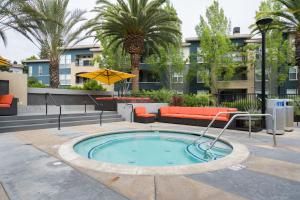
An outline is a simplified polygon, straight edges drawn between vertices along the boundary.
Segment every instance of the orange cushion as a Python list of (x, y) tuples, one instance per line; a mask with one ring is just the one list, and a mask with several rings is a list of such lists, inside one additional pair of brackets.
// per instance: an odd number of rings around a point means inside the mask
[[(169, 106), (171, 107), (162, 107), (160, 108), (160, 112), (162, 116), (170, 117), (185, 118), (204, 119), (212, 120), (214, 116), (215, 116), (220, 112), (235, 112), (238, 110), (235, 108), (213, 107), (175, 107)], [(221, 114), (217, 119), (217, 120), (224, 121), (228, 121), (230, 117), (230, 114)], [(188, 116), (188, 115), (192, 115), (193, 116)]]
[(9, 104), (10, 105), (12, 103), (13, 99), (13, 95), (1, 95), (0, 98), (0, 104)]
[(8, 104), (0, 104), (0, 108), (10, 108), (10, 105)]
[(140, 114), (136, 115), (139, 117), (143, 117), (148, 118), (155, 117), (155, 114)]
[(142, 114), (146, 114), (146, 108), (144, 107), (135, 107), (135, 109), (134, 110), (137, 115)]

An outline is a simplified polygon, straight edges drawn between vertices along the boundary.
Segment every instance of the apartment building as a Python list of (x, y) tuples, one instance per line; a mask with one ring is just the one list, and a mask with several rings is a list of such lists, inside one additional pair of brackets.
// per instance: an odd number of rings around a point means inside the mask
[[(61, 86), (80, 86), (84, 83), (85, 79), (78, 76), (82, 73), (90, 72), (94, 71), (99, 68), (93, 64), (93, 60), (95, 56), (100, 54), (101, 51), (99, 45), (78, 45), (73, 47), (66, 47), (63, 54), (61, 55), (59, 63), (59, 77)], [(27, 60), (23, 62), (28, 68), (28, 76), (37, 78), (40, 82), (44, 84), (49, 85), (50, 81), (49, 68), (49, 60), (45, 59), (40, 59), (38, 60)]]
[[(210, 93), (209, 88), (206, 87), (198, 72), (192, 79), (186, 79), (185, 75), (189, 72), (192, 61), (200, 64), (204, 64), (200, 54), (201, 48), (201, 42), (198, 37), (193, 38), (187, 38), (182, 45), (182, 52), (186, 63), (185, 70), (181, 73), (176, 73), (168, 74), (165, 72), (160, 72), (161, 74), (155, 74), (148, 64), (142, 62), (140, 66), (140, 89), (147, 90), (156, 90), (167, 87), (175, 91), (179, 94), (188, 93)], [(99, 68), (93, 64), (94, 57), (101, 54), (101, 48), (97, 45), (79, 45), (65, 48), (60, 60), (59, 70), (60, 76), (60, 86), (81, 86), (86, 80), (78, 76), (79, 74), (94, 71)], [(248, 51), (247, 56), (236, 51), (234, 61), (244, 61), (253, 56), (257, 57), (257, 63), (250, 62), (245, 66), (242, 65), (237, 69), (237, 73), (229, 81), (219, 80), (217, 84), (218, 93), (223, 94), (237, 94), (260, 93), (261, 89), (260, 72), (260, 52), (252, 52)], [(28, 76), (37, 78), (43, 84), (49, 85), (49, 60), (28, 60), (23, 62), (28, 68)], [(289, 71), (288, 79), (282, 86), (276, 86), (279, 94), (294, 94), (298, 93), (297, 87), (298, 85), (298, 67), (292, 67)], [(230, 37), (232, 43), (240, 47), (243, 47), (250, 44), (260, 44), (262, 39), (254, 38), (249, 34), (241, 34), (238, 26)], [(120, 90), (121, 86), (117, 84), (114, 90), (116, 91)], [(130, 82), (128, 84), (130, 89)]]

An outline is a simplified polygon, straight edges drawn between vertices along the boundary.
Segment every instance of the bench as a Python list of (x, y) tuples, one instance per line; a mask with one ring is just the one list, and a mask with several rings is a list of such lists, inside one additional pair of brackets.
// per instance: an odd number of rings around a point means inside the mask
[(6, 94), (8, 95), (0, 95), (0, 116), (8, 116), (17, 115), (17, 99), (12, 95)]
[[(161, 107), (158, 114), (158, 118), (160, 122), (180, 124), (200, 126), (208, 126), (208, 125), (215, 116), (220, 112), (235, 112), (238, 110), (235, 108), (213, 107)], [(213, 123), (213, 127), (222, 128), (225, 126), (232, 116), (231, 114), (221, 114), (216, 120), (214, 124)], [(228, 128), (235, 128), (235, 122), (233, 122), (231, 126)]]
[(134, 110), (134, 121), (140, 123), (151, 123), (155, 122), (156, 118), (156, 115), (155, 114), (151, 114), (147, 113), (146, 108), (144, 107), (135, 107)]

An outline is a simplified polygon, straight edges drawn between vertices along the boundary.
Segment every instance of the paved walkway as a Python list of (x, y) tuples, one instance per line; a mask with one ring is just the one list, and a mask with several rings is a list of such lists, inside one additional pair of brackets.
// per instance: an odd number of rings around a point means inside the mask
[[(203, 128), (196, 127), (157, 123), (153, 125), (131, 124), (126, 122), (106, 124), (102, 127), (94, 125), (65, 128), (61, 131), (52, 129), (13, 133), (0, 135), (0, 200), (7, 194), (11, 200), (19, 199), (32, 200), (54, 199), (106, 200), (123, 199), (146, 200), (171, 200), (220, 199), (224, 200), (228, 199), (279, 200), (300, 200), (300, 128), (294, 131), (278, 137), (279, 147), (272, 148), (272, 137), (264, 133), (253, 133), (253, 137), (249, 140), (247, 132), (229, 131), (223, 136), (228, 140), (234, 140), (244, 144), (249, 148), (251, 154), (247, 161), (239, 165), (217, 171), (199, 174), (182, 176), (128, 176), (116, 174), (101, 173), (68, 165), (60, 160), (57, 151), (60, 144), (72, 138), (82, 135), (114, 130), (123, 130), (147, 128), (151, 126), (179, 130), (199, 131)], [(215, 134), (220, 130), (212, 129), (210, 133)]]

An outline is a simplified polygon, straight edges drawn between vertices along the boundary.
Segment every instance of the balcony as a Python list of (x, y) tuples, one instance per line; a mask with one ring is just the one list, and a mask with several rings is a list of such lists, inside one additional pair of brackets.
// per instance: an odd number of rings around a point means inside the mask
[(80, 60), (76, 60), (75, 66), (78, 67), (93, 67), (94, 66), (93, 63), (92, 59), (86, 60), (82, 60), (84, 59)]

